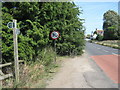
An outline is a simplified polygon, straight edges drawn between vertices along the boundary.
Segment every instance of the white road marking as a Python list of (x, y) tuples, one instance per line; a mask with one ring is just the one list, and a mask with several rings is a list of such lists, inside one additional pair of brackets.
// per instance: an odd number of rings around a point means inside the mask
[(118, 51), (119, 50), (113, 49), (114, 51)]
[(117, 55), (119, 54), (114, 53), (111, 54), (119, 56)]
[(110, 51), (104, 50), (102, 51), (108, 52)]
[(96, 48), (99, 49), (101, 48)]

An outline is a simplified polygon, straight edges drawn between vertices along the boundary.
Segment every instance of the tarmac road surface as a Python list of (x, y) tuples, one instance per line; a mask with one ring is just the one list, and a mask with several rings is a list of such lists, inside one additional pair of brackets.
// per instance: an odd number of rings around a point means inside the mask
[(120, 55), (119, 56), (120, 52), (118, 49), (116, 49), (112, 48), (96, 44), (87, 42), (86, 45), (86, 51), (88, 52), (90, 56), (96, 63), (105, 73), (111, 80), (113, 80), (114, 83), (119, 83), (120, 79), (119, 81), (118, 78), (119, 80), (118, 75), (120, 75), (120, 72), (118, 70), (120, 69), (120, 65), (117, 65), (120, 63), (118, 62)]
[(117, 73), (118, 67), (118, 50), (116, 49), (111, 48), (87, 42), (86, 44), (85, 53), (81, 56), (73, 58), (66, 58), (63, 62), (60, 69), (52, 79), (47, 82), (49, 84), (45, 87), (48, 88), (111, 88), (111, 89), (108, 90), (113, 90), (112, 88), (119, 88), (118, 87), (118, 71)]

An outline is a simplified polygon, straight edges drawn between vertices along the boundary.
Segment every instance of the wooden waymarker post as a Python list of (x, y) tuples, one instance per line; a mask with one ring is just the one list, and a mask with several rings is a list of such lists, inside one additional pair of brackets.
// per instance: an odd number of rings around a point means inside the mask
[(18, 55), (18, 47), (17, 36), (16, 32), (17, 28), (17, 20), (13, 19), (13, 25), (14, 23), (13, 27), (14, 25), (13, 30), (13, 34), (14, 48), (14, 64), (15, 68), (14, 66), (15, 70), (15, 79), (17, 84), (19, 81), (19, 68)]

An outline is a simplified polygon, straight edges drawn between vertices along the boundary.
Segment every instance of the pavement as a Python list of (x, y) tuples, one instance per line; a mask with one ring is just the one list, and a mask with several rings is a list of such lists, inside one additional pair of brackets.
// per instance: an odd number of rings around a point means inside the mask
[(118, 62), (118, 58), (119, 54), (118, 49), (114, 49), (109, 47), (99, 45), (87, 42), (86, 43), (85, 53), (81, 56), (73, 58), (68, 58), (65, 60), (63, 60), (63, 62), (59, 71), (52, 79), (47, 82), (48, 84), (46, 88), (118, 88), (118, 82), (119, 84), (118, 75), (118, 67), (119, 69)]

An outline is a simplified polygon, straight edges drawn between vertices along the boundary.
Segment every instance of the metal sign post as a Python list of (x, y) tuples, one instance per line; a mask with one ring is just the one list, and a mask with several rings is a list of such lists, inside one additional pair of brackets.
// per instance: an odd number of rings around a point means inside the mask
[(55, 63), (56, 61), (56, 39), (58, 39), (60, 35), (58, 31), (54, 31), (51, 33), (51, 37), (54, 41), (54, 45), (55, 55)]
[(56, 61), (56, 40), (54, 40), (54, 44), (55, 54), (55, 63)]
[(13, 22), (14, 25), (13, 30), (13, 34), (14, 48), (14, 64), (15, 68), (14, 66), (15, 70), (15, 75), (16, 83), (20, 82), (19, 81), (19, 68), (18, 55), (18, 47), (17, 36), (16, 32), (17, 28), (17, 20), (14, 19)]

